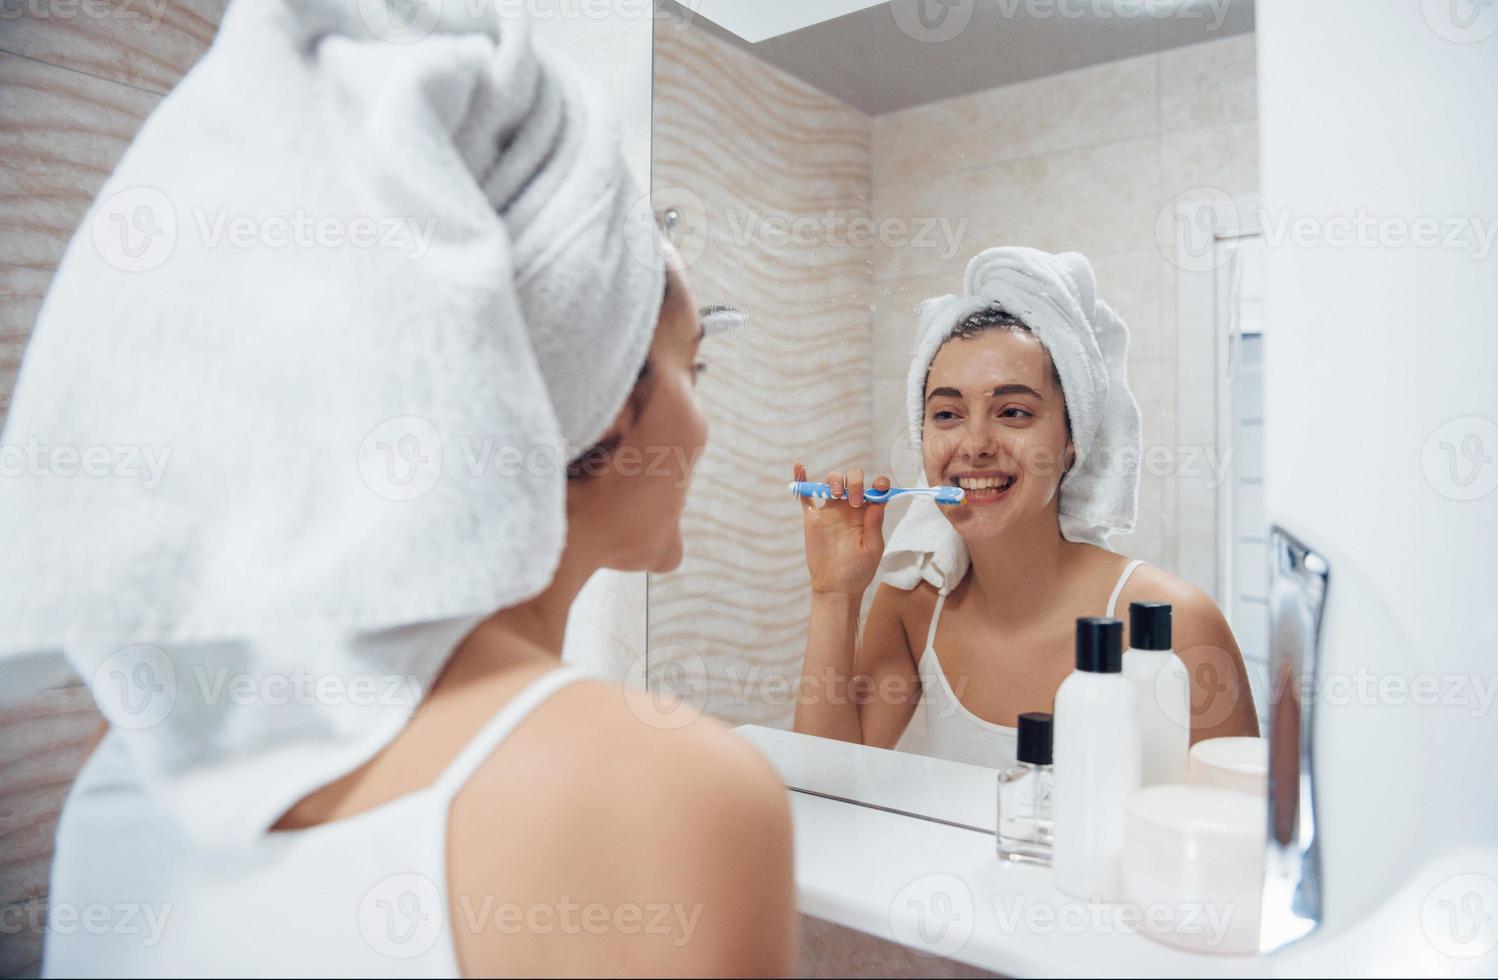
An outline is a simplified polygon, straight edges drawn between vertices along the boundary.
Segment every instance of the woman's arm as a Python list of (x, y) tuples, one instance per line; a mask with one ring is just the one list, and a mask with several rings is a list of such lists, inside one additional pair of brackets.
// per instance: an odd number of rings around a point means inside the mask
[(1174, 604), (1173, 613), (1174, 648), (1186, 667), (1191, 681), (1192, 743), (1206, 739), (1227, 736), (1258, 736), (1259, 728), (1252, 693), (1242, 655), (1229, 626), (1217, 605), (1204, 593), (1194, 589)]
[(795, 717), (795, 731), (891, 749), (903, 733), (915, 709), (920, 689), (918, 671), (900, 618), (898, 590), (882, 584), (874, 599), (860, 645), (856, 634), (861, 596), (813, 594), (811, 619)]
[[(811, 605), (805, 657), (797, 695), (795, 731), (857, 743), (891, 747), (898, 739), (913, 712), (919, 681), (900, 620), (898, 598), (894, 590), (882, 589), (874, 601), (860, 651), (858, 625), (863, 596), (874, 578), (883, 550), (883, 506), (863, 502), (864, 473), (856, 468), (845, 476), (834, 471), (825, 479), (837, 497), (846, 489), (847, 499), (831, 499), (819, 507), (803, 499), (803, 520), (811, 594)], [(797, 481), (807, 480), (805, 467), (797, 463), (792, 474)], [(876, 489), (887, 489), (890, 480), (881, 476), (873, 482)]]

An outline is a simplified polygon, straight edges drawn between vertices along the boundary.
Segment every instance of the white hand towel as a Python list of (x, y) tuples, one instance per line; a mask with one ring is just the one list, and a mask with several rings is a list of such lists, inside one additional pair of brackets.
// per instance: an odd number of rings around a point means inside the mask
[[(980, 310), (997, 306), (1026, 324), (1046, 348), (1058, 371), (1071, 421), (1076, 460), (1060, 484), (1060, 531), (1067, 539), (1106, 547), (1109, 534), (1134, 529), (1142, 449), (1141, 414), (1126, 381), (1128, 329), (1112, 309), (1096, 297), (1096, 280), (1089, 262), (1078, 253), (1054, 254), (1023, 247), (999, 247), (984, 251), (971, 260), (964, 275), (963, 292), (922, 303), (916, 349), (908, 376), (907, 403), (912, 445), (920, 452), (926, 376), (938, 350), (962, 321)], [(965, 545), (939, 507), (927, 500), (916, 500), (891, 536), (880, 564), (880, 580), (907, 590), (925, 580), (943, 592), (955, 587), (969, 568)]]
[[(24, 359), (3, 442), (41, 448), (44, 463), (0, 482), (0, 650), (65, 649), (145, 776), (192, 834), (229, 843), (253, 838), (300, 796), (363, 763), (402, 728), (457, 642), (481, 617), (534, 596), (551, 581), (565, 540), (566, 463), (605, 434), (643, 366), (664, 291), (664, 259), (648, 203), (626, 174), (616, 135), (561, 66), (532, 48), (524, 21), (494, 5), (446, 5), (438, 22), (397, 23), (378, 5), (306, 0), (248, 0), (230, 6), (211, 50), (147, 120), (67, 249)], [(103, 476), (79, 472), (90, 452)]]

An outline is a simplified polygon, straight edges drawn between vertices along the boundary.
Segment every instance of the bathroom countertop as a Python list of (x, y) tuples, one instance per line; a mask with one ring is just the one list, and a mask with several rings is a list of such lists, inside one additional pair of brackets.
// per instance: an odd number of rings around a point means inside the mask
[[(1029, 976), (1107, 975), (1192, 976), (1262, 976), (1270, 971), (1266, 958), (1193, 953), (1163, 945), (1139, 933), (1138, 921), (1127, 908), (1072, 899), (1054, 890), (1048, 869), (999, 862), (992, 833), (897, 811), (913, 806), (950, 815), (975, 806), (972, 800), (951, 807), (905, 799), (899, 808), (889, 808), (889, 782), (879, 779), (861, 785), (882, 788), (884, 802), (869, 807), (827, 791), (859, 784), (833, 772), (833, 782), (806, 792), (794, 787), (790, 795), (794, 825), (798, 906), (802, 913), (915, 949), (1001, 974)], [(776, 767), (802, 767), (798, 777), (836, 768), (834, 762), (817, 763), (815, 756), (824, 751), (830, 760), (847, 757), (840, 743), (780, 731), (774, 739), (747, 725), (739, 731), (767, 751)], [(905, 754), (852, 745), (857, 766), (866, 774), (885, 764), (897, 772), (910, 764)], [(947, 770), (921, 767), (917, 771), (933, 773), (937, 783)], [(961, 766), (981, 773), (989, 781), (993, 773), (979, 767)], [(953, 769), (959, 783), (974, 776)]]

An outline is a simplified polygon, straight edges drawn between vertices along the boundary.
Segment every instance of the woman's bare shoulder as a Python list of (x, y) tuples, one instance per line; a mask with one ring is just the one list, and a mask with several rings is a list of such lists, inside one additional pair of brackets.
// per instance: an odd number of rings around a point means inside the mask
[[(568, 685), (532, 713), (478, 770), (453, 805), (449, 841), (452, 900), (462, 905), (502, 892), (524, 907), (573, 895), (634, 916), (643, 901), (673, 907), (661, 934), (607, 928), (597, 935), (570, 933), (508, 935), (472, 928), (458, 940), (466, 971), (595, 972), (627, 959), (636, 973), (668, 968), (688, 954), (702, 972), (716, 972), (737, 956), (775, 973), (794, 917), (789, 804), (779, 778), (759, 750), (684, 700), (587, 680)], [(759, 949), (746, 938), (758, 928), (767, 943)]]
[(1176, 618), (1201, 619), (1221, 619), (1221, 613), (1213, 599), (1202, 589), (1180, 577), (1158, 566), (1146, 563), (1134, 570), (1120, 597), (1119, 609), (1126, 612), (1128, 602), (1163, 602), (1171, 604)]
[[(926, 631), (933, 615), (938, 594), (937, 589), (923, 580), (911, 589), (902, 589), (883, 582), (879, 583), (864, 632), (865, 647), (871, 633), (897, 635), (904, 638), (906, 652), (912, 657), (918, 657)], [(897, 626), (899, 630), (888, 630), (891, 625)]]
[(617, 821), (628, 818), (638, 803), (639, 815), (661, 820), (661, 807), (673, 803), (701, 804), (704, 797), (731, 799), (740, 804), (780, 800), (785, 794), (775, 770), (755, 747), (686, 698), (670, 692), (636, 690), (589, 678), (567, 686), (538, 707), (475, 773), (467, 795), (482, 803), (487, 787), (502, 791), (517, 779), (524, 779), (538, 808), (547, 801), (542, 793), (556, 791), (573, 807), (597, 807)]
[(926, 581), (921, 581), (914, 588), (908, 589), (900, 588), (884, 582), (878, 582), (875, 598), (876, 603), (884, 604), (904, 622), (911, 622), (928, 620), (939, 594), (937, 589)]

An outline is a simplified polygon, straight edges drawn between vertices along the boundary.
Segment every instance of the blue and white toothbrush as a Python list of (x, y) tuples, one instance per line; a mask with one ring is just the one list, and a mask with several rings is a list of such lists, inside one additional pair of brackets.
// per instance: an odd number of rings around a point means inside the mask
[[(965, 504), (965, 491), (959, 486), (946, 485), (938, 487), (910, 488), (891, 488), (887, 490), (866, 489), (862, 497), (866, 502), (878, 504), (885, 503), (895, 496), (905, 494), (925, 495), (933, 498), (936, 504), (954, 506)], [(829, 484), (803, 481), (796, 481), (789, 484), (790, 491), (797, 496), (815, 499), (846, 499), (846, 488), (843, 495), (835, 497)]]

